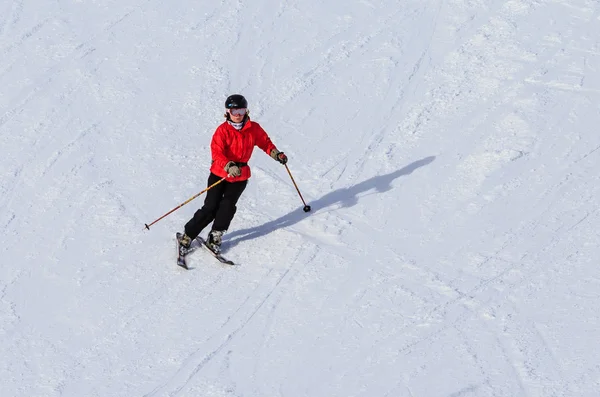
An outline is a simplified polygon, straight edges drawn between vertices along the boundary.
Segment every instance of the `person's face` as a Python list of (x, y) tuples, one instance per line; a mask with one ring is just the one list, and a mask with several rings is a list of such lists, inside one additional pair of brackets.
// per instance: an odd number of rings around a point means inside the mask
[(237, 109), (228, 109), (228, 112), (232, 121), (236, 123), (242, 122), (247, 111), (247, 109), (243, 108), (239, 108)]

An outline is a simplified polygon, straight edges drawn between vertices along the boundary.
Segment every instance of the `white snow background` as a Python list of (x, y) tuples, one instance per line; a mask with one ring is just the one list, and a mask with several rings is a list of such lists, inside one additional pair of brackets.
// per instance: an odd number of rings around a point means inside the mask
[[(600, 2), (591, 0), (374, 0), (327, 1), (305, 0), (203, 1), (129, 0), (81, 1), (5, 0), (0, 2), (0, 383), (1, 397), (214, 396), (567, 397), (600, 396), (600, 129)], [(223, 246), (227, 256), (241, 263), (228, 268), (200, 250), (190, 256), (190, 271), (175, 266), (174, 235), (203, 203), (201, 196), (145, 231), (144, 226), (205, 188), (210, 162), (210, 137), (223, 118), (223, 101), (229, 93), (243, 93), (250, 102), (251, 115), (289, 157), (289, 168), (312, 211), (307, 213), (285, 169), (257, 148), (250, 163), (254, 172)]]

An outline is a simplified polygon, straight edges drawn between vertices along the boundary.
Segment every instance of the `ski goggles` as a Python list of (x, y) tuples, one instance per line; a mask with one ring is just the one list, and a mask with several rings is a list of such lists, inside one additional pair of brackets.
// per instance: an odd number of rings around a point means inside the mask
[(247, 110), (246, 108), (234, 108), (232, 109), (228, 109), (227, 111), (232, 115), (237, 116), (241, 116), (246, 114)]

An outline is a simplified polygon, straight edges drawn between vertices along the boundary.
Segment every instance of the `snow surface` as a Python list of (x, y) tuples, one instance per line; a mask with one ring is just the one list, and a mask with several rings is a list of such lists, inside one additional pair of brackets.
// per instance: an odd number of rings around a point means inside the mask
[[(0, 6), (0, 396), (144, 396), (378, 396), (421, 397), (522, 396), (600, 396), (600, 175), (600, 3), (596, 0), (396, 0), (326, 1), (304, 0), (202, 1), (130, 0), (78, 1), (4, 0)], [(210, 162), (209, 138), (222, 119), (225, 96), (242, 92), (250, 101), (251, 114), (290, 157), (289, 167), (312, 211), (307, 215), (285, 169), (258, 149), (251, 160), (253, 175), (224, 244), (227, 255), (242, 265), (226, 268), (201, 250), (190, 257), (190, 272), (176, 267), (173, 236), (203, 203), (198, 198), (145, 231), (144, 226), (205, 188)]]

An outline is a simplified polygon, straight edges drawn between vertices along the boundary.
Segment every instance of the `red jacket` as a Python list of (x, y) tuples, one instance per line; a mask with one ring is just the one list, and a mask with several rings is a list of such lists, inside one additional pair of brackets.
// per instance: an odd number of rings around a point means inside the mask
[[(267, 134), (259, 124), (248, 119), (243, 128), (238, 131), (226, 121), (218, 126), (212, 138), (211, 144), (212, 162), (210, 170), (213, 174), (222, 177), (227, 177), (227, 172), (223, 169), (229, 161), (247, 163), (251, 157), (254, 147), (257, 146), (270, 155), (271, 151), (276, 148)], [(241, 166), (241, 175), (238, 177), (231, 177), (226, 180), (230, 182), (237, 182), (247, 180), (251, 175), (250, 166)]]

